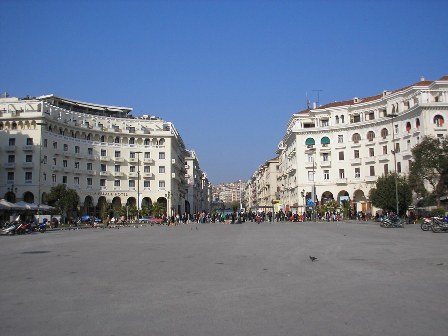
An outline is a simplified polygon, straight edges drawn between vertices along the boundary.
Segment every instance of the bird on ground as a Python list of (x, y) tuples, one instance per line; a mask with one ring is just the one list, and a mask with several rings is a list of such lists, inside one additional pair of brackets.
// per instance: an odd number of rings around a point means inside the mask
[(310, 260), (313, 262), (318, 260), (318, 258), (311, 256), (309, 256)]

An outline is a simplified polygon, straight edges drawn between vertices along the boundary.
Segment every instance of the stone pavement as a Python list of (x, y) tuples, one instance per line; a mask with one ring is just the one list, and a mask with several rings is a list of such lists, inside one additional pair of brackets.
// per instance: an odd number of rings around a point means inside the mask
[[(448, 303), (448, 234), (424, 232), (416, 225), (408, 225), (403, 229), (386, 229), (373, 222), (306, 223), (246, 223), (238, 225), (208, 224), (193, 224), (174, 227), (154, 226), (66, 231), (53, 231), (22, 236), (0, 237), (1, 282), (0, 307), (0, 335), (183, 335), (400, 335), (446, 335), (448, 328), (446, 314)], [(311, 262), (309, 256), (316, 256), (319, 261)]]

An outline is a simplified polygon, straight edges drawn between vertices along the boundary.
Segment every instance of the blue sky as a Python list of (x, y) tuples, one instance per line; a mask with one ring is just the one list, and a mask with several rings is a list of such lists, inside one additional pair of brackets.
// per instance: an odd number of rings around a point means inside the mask
[(421, 76), (431, 80), (448, 74), (448, 44), (447, 1), (380, 0), (362, 1), (266, 1), (234, 0), (134, 1), (37, 1), (3, 0), (0, 6), (1, 51), (0, 56), (0, 91), (16, 96), (50, 94), (94, 103), (133, 107), (135, 115), (150, 114), (174, 123), (188, 148), (196, 150), (202, 167), (213, 184), (248, 179), (259, 166), (273, 157), (292, 114), (306, 108), (306, 92), (312, 101), (317, 100), (316, 90), (320, 90), (320, 104), (377, 94), (386, 89), (392, 90), (417, 82)]

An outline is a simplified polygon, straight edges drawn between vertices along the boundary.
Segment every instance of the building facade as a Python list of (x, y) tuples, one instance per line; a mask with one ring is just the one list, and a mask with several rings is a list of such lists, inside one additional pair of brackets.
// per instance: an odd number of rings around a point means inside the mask
[[(448, 135), (446, 123), (448, 116), (448, 75), (438, 80), (430, 81), (422, 79), (413, 85), (393, 91), (385, 91), (378, 95), (370, 97), (337, 102), (318, 107), (310, 108), (295, 114), (290, 118), (286, 133), (277, 148), (279, 170), (277, 182), (279, 201), (286, 210), (305, 209), (306, 199), (310, 198), (319, 203), (325, 203), (330, 200), (349, 200), (354, 211), (369, 214), (375, 211), (368, 196), (379, 176), (392, 172), (404, 175), (408, 174), (412, 158), (411, 150), (425, 136), (442, 137)], [(262, 186), (262, 182), (258, 182), (257, 188)], [(263, 177), (256, 173), (261, 180)]]
[[(105, 202), (111, 203), (115, 206), (134, 205), (139, 207), (148, 206), (156, 202), (163, 204), (169, 214), (182, 213), (193, 206), (187, 198), (188, 191), (186, 159), (190, 154), (173, 124), (152, 116), (132, 117), (132, 108), (101, 105), (76, 101), (51, 95), (22, 99), (10, 97), (0, 98), (0, 137), (2, 145), (0, 156), (3, 163), (0, 169), (0, 193), (4, 198), (16, 201), (22, 200), (33, 203), (45, 203), (45, 196), (53, 186), (64, 184), (69, 188), (76, 190), (81, 200), (81, 212), (90, 214), (97, 213), (100, 205)], [(201, 206), (207, 206), (211, 200), (208, 196), (203, 196), (207, 200)], [(205, 189), (199, 192), (209, 192)]]

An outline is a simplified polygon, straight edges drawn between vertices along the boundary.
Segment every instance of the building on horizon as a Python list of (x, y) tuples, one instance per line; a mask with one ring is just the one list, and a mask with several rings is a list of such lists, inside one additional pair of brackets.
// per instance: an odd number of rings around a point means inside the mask
[(98, 214), (100, 205), (105, 202), (112, 203), (115, 207), (129, 205), (149, 206), (155, 202), (162, 203), (170, 214), (190, 212), (196, 209), (209, 211), (211, 200), (211, 186), (205, 174), (200, 169), (197, 159), (193, 165), (202, 178), (202, 183), (189, 186), (187, 174), (194, 174), (188, 167), (192, 153), (186, 149), (183, 141), (173, 124), (154, 116), (132, 117), (132, 108), (102, 105), (77, 101), (51, 95), (21, 98), (9, 97), (5, 94), (0, 100), (0, 133), (1, 145), (0, 156), (2, 163), (0, 173), (0, 195), (9, 200), (42, 204), (46, 202), (46, 195), (52, 187), (62, 183), (78, 192), (81, 204), (81, 214)]

